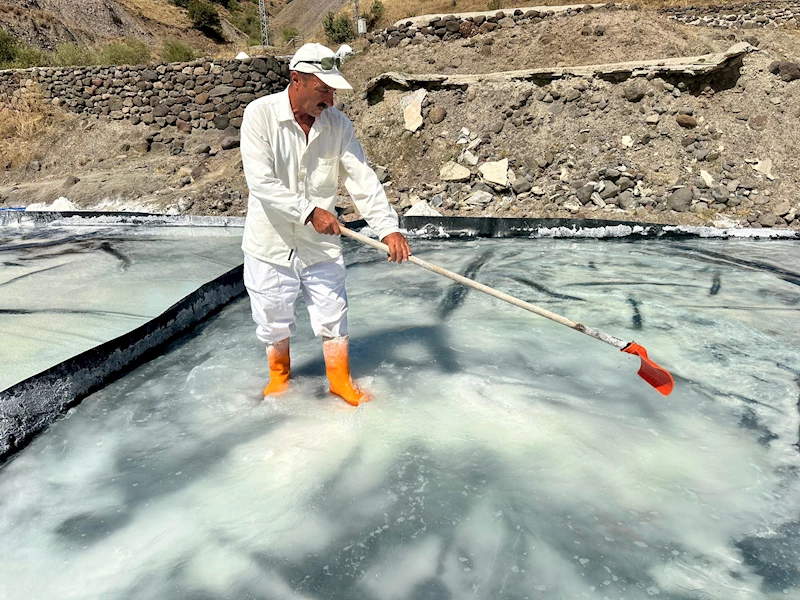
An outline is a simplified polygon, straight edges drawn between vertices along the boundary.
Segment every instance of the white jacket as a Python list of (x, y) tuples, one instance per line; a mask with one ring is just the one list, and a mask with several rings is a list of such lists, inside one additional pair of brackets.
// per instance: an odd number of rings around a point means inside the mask
[(344, 114), (332, 107), (323, 111), (310, 130), (307, 144), (305, 134), (294, 118), (287, 90), (252, 101), (245, 110), (241, 130), (241, 152), (244, 171), (249, 189), (248, 207), (242, 246), (245, 253), (271, 263), (287, 266), (295, 252), (304, 266), (341, 256), (340, 237), (316, 233), (311, 224), (303, 224), (316, 206), (335, 214), (335, 203), (340, 167), (344, 170), (346, 188), (369, 225), (382, 238), (391, 233), (399, 231), (397, 214), (392, 208), (376, 175), (368, 165), (363, 149), (357, 139), (351, 122)]

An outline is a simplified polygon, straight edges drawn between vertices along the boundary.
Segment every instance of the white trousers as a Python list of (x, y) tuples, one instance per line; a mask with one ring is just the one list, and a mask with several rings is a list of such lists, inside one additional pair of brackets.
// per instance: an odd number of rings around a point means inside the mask
[(293, 335), (296, 329), (294, 307), (298, 292), (302, 290), (314, 333), (318, 337), (338, 337), (347, 335), (347, 298), (345, 288), (345, 265), (342, 257), (321, 262), (302, 268), (299, 259), (295, 256), (290, 266), (286, 267), (266, 262), (244, 254), (244, 282), (250, 298), (253, 319), (257, 325), (256, 334), (259, 340), (266, 345), (274, 344)]

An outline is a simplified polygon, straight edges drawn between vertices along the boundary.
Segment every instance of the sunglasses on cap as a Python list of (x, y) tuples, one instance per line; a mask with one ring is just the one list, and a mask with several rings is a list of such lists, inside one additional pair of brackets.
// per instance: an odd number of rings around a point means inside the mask
[(342, 63), (342, 59), (337, 56), (334, 57), (325, 57), (318, 61), (305, 60), (297, 61), (296, 65), (297, 64), (304, 63), (315, 64), (319, 64), (322, 70), (326, 71), (331, 70), (335, 68), (338, 69)]

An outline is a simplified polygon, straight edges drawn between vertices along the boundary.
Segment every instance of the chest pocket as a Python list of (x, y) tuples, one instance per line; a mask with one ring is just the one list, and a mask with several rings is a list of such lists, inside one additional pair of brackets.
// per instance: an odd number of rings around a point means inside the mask
[(327, 196), (334, 195), (336, 191), (338, 183), (338, 177), (339, 157), (332, 158), (320, 158), (315, 169), (310, 173), (309, 184), (310, 191), (317, 196)]

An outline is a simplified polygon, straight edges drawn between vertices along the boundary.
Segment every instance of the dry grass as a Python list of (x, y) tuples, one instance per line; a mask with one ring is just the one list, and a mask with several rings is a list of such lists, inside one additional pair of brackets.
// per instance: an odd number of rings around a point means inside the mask
[(0, 160), (4, 164), (10, 164), (14, 166), (24, 166), (36, 157), (37, 140), (56, 129), (58, 125), (64, 122), (68, 117), (64, 112), (45, 103), (42, 97), (31, 95), (23, 99), (15, 99), (13, 107), (5, 103), (0, 106)]
[(120, 4), (129, 10), (132, 14), (141, 16), (168, 26), (185, 29), (192, 27), (191, 23), (185, 11), (165, 0), (118, 0)]

